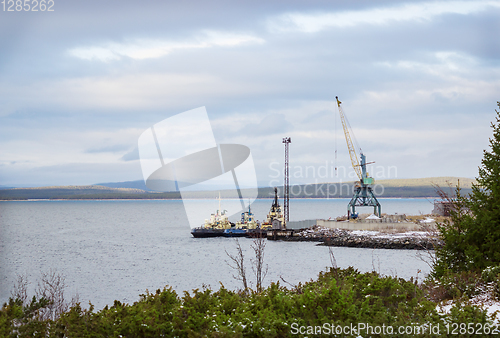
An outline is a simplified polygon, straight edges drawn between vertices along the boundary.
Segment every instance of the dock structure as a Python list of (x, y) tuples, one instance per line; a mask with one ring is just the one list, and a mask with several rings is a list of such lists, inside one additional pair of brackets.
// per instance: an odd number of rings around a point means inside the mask
[(357, 230), (367, 230), (371, 231), (390, 230), (399, 230), (416, 231), (421, 229), (421, 225), (411, 222), (402, 221), (400, 222), (396, 222), (388, 220), (386, 221), (381, 220), (377, 222), (372, 222), (371, 220), (354, 222), (350, 221), (323, 220), (322, 220), (317, 220), (316, 225), (320, 227), (334, 229)]
[(293, 237), (301, 231), (315, 226), (330, 229), (355, 230), (379, 231), (383, 230), (404, 231), (414, 231), (421, 230), (421, 225), (416, 223), (406, 221), (406, 215), (388, 215), (381, 218), (374, 218), (340, 221), (334, 220), (316, 219), (297, 221), (290, 221), (286, 230), (284, 229), (280, 230), (276, 229), (267, 231), (267, 235), (268, 239), (277, 240)]
[(280, 230), (274, 229), (276, 230), (268, 230), (266, 236), (268, 240), (285, 240), (292, 237), (297, 236), (297, 235), (302, 229), (284, 229)]
[[(332, 233), (341, 234), (350, 233), (353, 231), (370, 231), (386, 233), (402, 233), (416, 231), (422, 231), (422, 226), (425, 225), (435, 227), (435, 220), (429, 218), (418, 222), (408, 221), (405, 214), (397, 215), (386, 215), (380, 218), (373, 215), (363, 219), (349, 220), (316, 219), (297, 221), (290, 221), (288, 229), (270, 229), (265, 233), (269, 240), (297, 241), (310, 241), (314, 237), (304, 236), (304, 233)], [(371, 236), (362, 233), (358, 233), (352, 236)], [(397, 245), (393, 248), (399, 248)]]

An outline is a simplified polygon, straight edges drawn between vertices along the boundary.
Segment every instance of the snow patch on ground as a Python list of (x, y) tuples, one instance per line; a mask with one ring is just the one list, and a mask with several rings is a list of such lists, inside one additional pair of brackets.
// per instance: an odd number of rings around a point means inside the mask
[(362, 236), (375, 236), (379, 234), (379, 232), (377, 231), (359, 230), (355, 230), (351, 231), (352, 236), (353, 235)]
[[(488, 316), (496, 325), (500, 324), (500, 301), (495, 299), (492, 294), (491, 288), (488, 288), (488, 290), (484, 291), (478, 295), (475, 296), (469, 300), (468, 304), (476, 306), (482, 309), (487, 311)], [(450, 300), (439, 303), (436, 307), (437, 311), (442, 314), (449, 314), (451, 310), (457, 303), (453, 301)]]
[(500, 311), (500, 301), (493, 299), (491, 292), (487, 292), (474, 297), (470, 300), (471, 304), (476, 305), (482, 308), (487, 310), (488, 316), (494, 320), (497, 325), (499, 323)]
[(428, 233), (424, 231), (410, 231), (406, 232), (386, 233), (378, 231), (360, 230), (354, 230), (349, 232), (352, 233), (350, 234), (357, 236), (368, 236), (380, 238), (396, 238), (411, 237), (415, 237), (420, 238), (429, 236), (428, 235)]

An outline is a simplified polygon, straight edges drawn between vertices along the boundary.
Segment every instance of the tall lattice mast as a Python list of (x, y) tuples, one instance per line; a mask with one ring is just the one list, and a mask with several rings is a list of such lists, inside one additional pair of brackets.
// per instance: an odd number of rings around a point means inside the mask
[(286, 229), (286, 226), (289, 221), (289, 143), (291, 143), (291, 139), (290, 137), (286, 137), (282, 140), (285, 145), (285, 164), (284, 185), (284, 226)]

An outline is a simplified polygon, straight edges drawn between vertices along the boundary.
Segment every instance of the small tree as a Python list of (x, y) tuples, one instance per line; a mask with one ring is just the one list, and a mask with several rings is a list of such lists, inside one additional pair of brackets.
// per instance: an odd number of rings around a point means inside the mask
[(257, 292), (261, 292), (263, 283), (268, 271), (268, 267), (266, 264), (264, 267), (264, 256), (266, 243), (264, 238), (261, 236), (259, 236), (253, 240), (253, 244), (251, 246), (255, 253), (255, 260), (251, 260), (253, 264), (252, 267), (256, 277), (256, 284)]
[[(450, 211), (450, 220), (438, 226), (445, 245), (436, 251), (437, 262), (434, 271), (435, 276), (441, 276), (447, 269), (455, 272), (468, 270), (473, 268), (482, 269), (491, 265), (496, 265), (500, 263), (500, 127), (500, 111), (497, 111), (496, 124), (492, 123), (493, 136), (490, 140), (490, 150), (484, 150), (477, 183), (472, 183), (472, 193), (467, 196), (461, 196), (460, 187), (456, 188), (456, 196), (452, 200), (453, 207)], [(500, 109), (500, 102), (496, 103)]]
[[(496, 125), (492, 123), (493, 133), (493, 138), (490, 139), (490, 151), (484, 151), (483, 156), (482, 165), (479, 169), (479, 176), (477, 179), (477, 185), (472, 185), (472, 191), (468, 205), (471, 212), (474, 217), (469, 231), (470, 247), (467, 253), (471, 260), (479, 267), (483, 268), (487, 266), (500, 263), (500, 111), (496, 111), (497, 115), (496, 120)], [(497, 102), (498, 107), (500, 108), (500, 102)]]
[(236, 270), (237, 274), (236, 276), (232, 275), (234, 279), (239, 280), (243, 283), (243, 292), (247, 294), (248, 288), (246, 273), (246, 269), (244, 263), (244, 256), (243, 251), (239, 242), (236, 238), (237, 250), (237, 254), (234, 256), (230, 254), (226, 251), (226, 255), (230, 258), (232, 262), (226, 262), (232, 269)]
[[(257, 292), (261, 292), (263, 283), (268, 271), (268, 266), (264, 264), (264, 258), (266, 242), (262, 236), (258, 236), (253, 241), (251, 247), (255, 254), (255, 259), (251, 259), (252, 269), (256, 278), (256, 286)], [(246, 295), (250, 289), (247, 284), (246, 269), (244, 263), (244, 254), (239, 242), (236, 238), (237, 250), (237, 255), (231, 255), (226, 250), (226, 254), (230, 259), (232, 261), (226, 261), (231, 268), (237, 272), (237, 275), (233, 275), (234, 279), (242, 281), (244, 287), (243, 291)]]

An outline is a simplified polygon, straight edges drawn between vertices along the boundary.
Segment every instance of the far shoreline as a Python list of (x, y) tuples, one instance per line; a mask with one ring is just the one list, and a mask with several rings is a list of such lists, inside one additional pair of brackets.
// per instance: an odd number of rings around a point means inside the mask
[[(216, 198), (39, 198), (41, 199), (34, 198), (30, 198), (26, 199), (22, 198), (17, 199), (13, 198), (11, 199), (0, 199), (0, 202), (19, 201), (30, 202), (37, 201), (171, 201), (194, 200), (216, 200)], [(418, 200), (416, 199), (428, 200), (432, 199), (437, 200), (441, 200), (441, 198), (437, 196), (429, 196), (427, 197), (377, 197), (378, 199), (387, 200), (395, 200), (399, 199), (402, 200)], [(306, 198), (302, 197), (298, 198), (292, 198), (291, 196), (290, 200), (350, 200), (350, 197), (335, 197), (331, 198), (319, 197), (312, 197)], [(255, 200), (271, 200), (274, 198), (268, 197), (259, 197)], [(235, 200), (237, 199), (231, 198), (221, 199), (224, 200)]]

